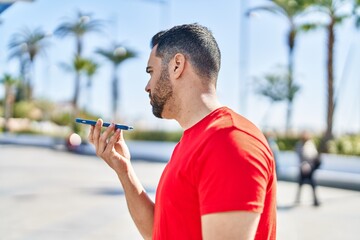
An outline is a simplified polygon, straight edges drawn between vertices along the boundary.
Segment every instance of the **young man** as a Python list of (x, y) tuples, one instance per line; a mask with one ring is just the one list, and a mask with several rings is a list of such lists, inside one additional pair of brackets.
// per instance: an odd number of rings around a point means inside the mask
[(99, 118), (97, 125), (91, 128), (89, 139), (95, 146), (97, 155), (103, 159), (115, 170), (123, 187), (130, 213), (144, 239), (276, 239), (276, 183), (275, 164), (271, 151), (263, 134), (250, 122), (230, 109), (220, 104), (216, 95), (216, 83), (220, 66), (220, 51), (214, 38), (208, 29), (197, 24), (189, 24), (174, 27), (166, 31), (160, 32), (153, 37), (151, 43), (152, 49), (146, 70), (150, 75), (150, 79), (145, 89), (148, 93), (153, 112), (156, 117), (176, 120), (185, 131), (163, 173), (157, 189), (155, 204), (151, 201), (135, 174), (130, 161), (130, 154), (121, 132), (111, 126), (101, 135), (102, 120)]

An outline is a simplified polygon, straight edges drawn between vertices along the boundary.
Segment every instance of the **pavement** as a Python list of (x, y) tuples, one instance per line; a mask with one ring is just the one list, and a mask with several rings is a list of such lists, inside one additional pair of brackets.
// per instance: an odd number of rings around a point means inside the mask
[[(103, 161), (92, 155), (73, 154), (58, 148), (43, 148), (31, 146), (8, 144), (0, 144), (0, 239), (9, 240), (60, 240), (130, 239), (142, 239), (128, 213), (124, 194), (116, 175)], [(294, 201), (297, 188), (296, 183), (289, 181), (278, 181), (278, 227), (277, 234), (279, 240), (305, 240), (322, 239), (333, 240), (337, 239), (346, 240), (359, 239), (360, 233), (360, 191), (349, 190), (322, 186), (318, 187), (318, 193), (321, 204), (320, 208), (312, 206), (312, 200), (310, 187), (304, 186), (300, 204), (294, 205)], [(135, 170), (150, 196), (153, 200), (159, 177), (166, 163), (134, 159), (133, 163)]]
[[(335, 187), (342, 189), (356, 190), (360, 191), (360, 157), (356, 156), (345, 156), (330, 154), (322, 154), (322, 165), (315, 173), (314, 177), (317, 183), (322, 186)], [(155, 162), (159, 162), (166, 163), (170, 158), (176, 143), (171, 142), (139, 141), (127, 141), (131, 153), (134, 158)], [(8, 144), (12, 144), (20, 146), (33, 146), (61, 150), (67, 150), (64, 139), (38, 135), (18, 135), (7, 133), (5, 134), (0, 134), (0, 145)], [(297, 182), (299, 171), (299, 162), (295, 153), (291, 151), (282, 151), (277, 154), (278, 178), (280, 180), (293, 182)], [(85, 142), (78, 146), (72, 148), (72, 152), (77, 154), (95, 156), (95, 151), (92, 145)]]

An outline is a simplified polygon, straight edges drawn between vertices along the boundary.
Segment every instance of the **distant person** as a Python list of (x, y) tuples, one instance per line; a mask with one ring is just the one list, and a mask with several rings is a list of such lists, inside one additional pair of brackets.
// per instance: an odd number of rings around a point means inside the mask
[(316, 182), (314, 179), (314, 175), (315, 171), (319, 168), (320, 164), (320, 157), (315, 145), (308, 132), (303, 132), (299, 141), (296, 146), (296, 152), (298, 156), (300, 164), (299, 165), (299, 174), (298, 189), (295, 202), (298, 203), (300, 202), (300, 197), (302, 185), (305, 183), (309, 183), (311, 185), (313, 193), (313, 206), (319, 206), (320, 204), (316, 192)]
[(121, 132), (112, 126), (101, 134), (102, 119), (99, 119), (96, 126), (91, 128), (88, 140), (95, 145), (97, 155), (103, 159), (116, 172), (124, 190), (130, 214), (143, 238), (148, 239), (276, 239), (276, 179), (274, 159), (264, 136), (255, 125), (219, 102), (216, 93), (216, 85), (220, 64), (220, 52), (216, 40), (207, 28), (197, 24), (187, 24), (174, 27), (168, 30), (160, 32), (153, 36), (151, 43), (152, 48), (146, 69), (150, 79), (145, 89), (149, 96), (153, 113), (157, 118), (175, 119), (184, 130), (183, 136), (177, 145), (163, 173), (157, 188), (155, 204), (148, 196), (135, 173), (130, 160), (130, 153)]
[(279, 176), (279, 147), (277, 143), (275, 134), (272, 132), (268, 131), (264, 133), (267, 140), (271, 150), (273, 154), (274, 160), (275, 160), (276, 172), (277, 176)]

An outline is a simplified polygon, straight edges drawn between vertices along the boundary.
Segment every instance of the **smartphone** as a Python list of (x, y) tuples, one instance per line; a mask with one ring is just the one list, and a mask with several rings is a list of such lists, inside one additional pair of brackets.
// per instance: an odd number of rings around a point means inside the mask
[[(94, 125), (93, 126), (97, 123), (97, 121), (85, 119), (77, 118), (76, 119), (75, 121), (78, 123), (90, 125)], [(117, 129), (126, 130), (131, 130), (134, 128), (131, 126), (116, 124), (115, 124), (115, 128)], [(107, 122), (103, 122), (103, 127), (109, 127), (111, 124)]]

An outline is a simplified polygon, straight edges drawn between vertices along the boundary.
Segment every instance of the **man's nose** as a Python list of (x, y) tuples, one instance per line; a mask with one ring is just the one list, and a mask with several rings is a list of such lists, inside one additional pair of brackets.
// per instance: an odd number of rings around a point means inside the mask
[(150, 92), (150, 83), (149, 85), (150, 80), (145, 87), (145, 91), (148, 92)]

